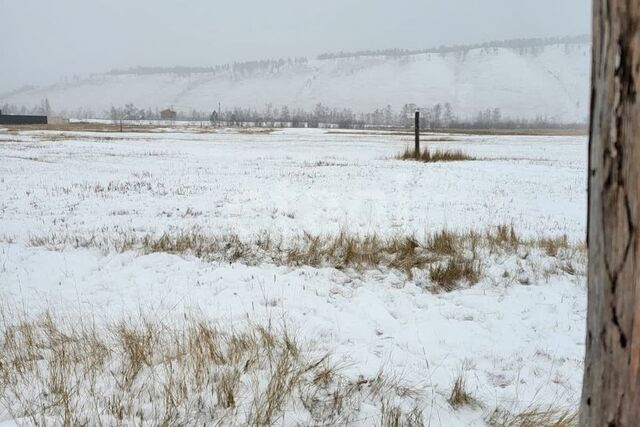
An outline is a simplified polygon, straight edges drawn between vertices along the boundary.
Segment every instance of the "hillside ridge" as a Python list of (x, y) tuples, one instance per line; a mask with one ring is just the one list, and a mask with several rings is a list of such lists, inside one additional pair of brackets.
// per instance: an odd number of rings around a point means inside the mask
[(392, 50), (324, 54), (315, 59), (297, 58), (241, 62), (211, 67), (139, 67), (126, 70), (116, 70), (84, 79), (17, 91), (0, 96), (0, 105), (34, 107), (48, 99), (54, 110), (73, 116), (82, 111), (100, 115), (111, 107), (132, 103), (139, 107), (153, 109), (171, 107), (180, 111), (213, 111), (221, 103), (226, 108), (249, 108), (259, 110), (271, 106), (311, 110), (318, 104), (336, 108), (347, 108), (360, 113), (391, 107), (397, 110), (408, 103), (423, 106), (449, 103), (459, 117), (472, 117), (482, 110), (498, 108), (509, 117), (546, 117), (560, 121), (583, 121), (588, 113), (588, 89), (590, 54), (590, 43), (586, 35), (562, 38), (520, 39), (471, 45), (444, 47), (418, 51)]

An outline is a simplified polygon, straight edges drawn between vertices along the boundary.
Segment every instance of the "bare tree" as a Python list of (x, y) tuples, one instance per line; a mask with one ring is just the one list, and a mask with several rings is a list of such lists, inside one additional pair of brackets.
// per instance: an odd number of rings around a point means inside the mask
[(585, 368), (580, 422), (581, 426), (634, 427), (640, 426), (640, 100), (637, 95), (640, 88), (640, 3), (636, 0), (594, 0), (592, 99), (590, 137), (588, 242), (589, 250), (588, 309)]

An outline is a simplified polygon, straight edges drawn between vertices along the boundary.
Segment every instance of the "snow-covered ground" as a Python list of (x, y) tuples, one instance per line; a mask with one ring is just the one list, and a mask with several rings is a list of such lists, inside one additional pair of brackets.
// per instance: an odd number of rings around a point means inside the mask
[[(534, 268), (547, 262), (543, 255), (495, 256), (478, 284), (439, 294), (426, 291), (418, 274), (412, 278), (392, 269), (360, 272), (323, 268), (209, 263), (188, 255), (101, 252), (95, 248), (51, 250), (29, 244), (33, 236), (106, 236), (123, 231), (141, 236), (197, 228), (213, 234), (235, 233), (245, 239), (264, 231), (286, 238), (307, 232), (334, 234), (342, 231), (365, 234), (422, 236), (440, 230), (481, 230), (509, 223), (524, 237), (567, 235), (570, 242), (579, 243), (584, 239), (586, 200), (586, 137), (432, 135), (426, 138), (430, 147), (460, 148), (479, 159), (474, 161), (426, 164), (392, 159), (413, 140), (408, 136), (369, 132), (329, 132), (318, 130), (289, 130), (255, 134), (224, 131), (205, 133), (187, 131), (138, 133), (0, 132), (0, 299), (10, 306), (35, 315), (47, 309), (73, 317), (114, 319), (140, 312), (179, 322), (185, 312), (200, 314), (230, 326), (249, 318), (257, 323), (282, 318), (305, 339), (344, 363), (348, 375), (375, 375), (381, 368), (418, 388), (427, 426), (483, 426), (488, 413), (497, 406), (516, 411), (532, 405), (575, 405), (581, 384), (586, 296), (583, 266), (576, 265), (576, 272), (543, 274)], [(481, 405), (454, 410), (447, 401), (454, 379), (464, 369), (468, 388)]]

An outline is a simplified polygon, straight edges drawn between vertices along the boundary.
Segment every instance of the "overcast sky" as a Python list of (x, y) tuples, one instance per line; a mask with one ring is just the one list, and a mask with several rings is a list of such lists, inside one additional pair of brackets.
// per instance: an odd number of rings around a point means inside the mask
[(62, 77), (141, 65), (212, 65), (236, 61), (293, 56), (314, 56), (321, 52), (389, 48), (417, 48), (525, 37), (563, 36), (589, 33), (591, 0), (250, 0), (57, 0), (0, 0), (0, 92), (14, 89), (26, 84), (43, 84), (59, 81)]

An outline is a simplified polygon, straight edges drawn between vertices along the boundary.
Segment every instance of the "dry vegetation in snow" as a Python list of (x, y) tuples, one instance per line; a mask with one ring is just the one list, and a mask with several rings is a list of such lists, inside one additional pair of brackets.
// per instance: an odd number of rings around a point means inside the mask
[(487, 418), (487, 424), (491, 427), (574, 427), (578, 426), (578, 412), (574, 410), (561, 409), (547, 406), (532, 406), (525, 410), (517, 412), (511, 412), (502, 408), (495, 409)]
[(429, 279), (432, 291), (450, 291), (463, 284), (472, 285), (481, 280), (484, 267), (497, 255), (514, 256), (526, 262), (533, 251), (552, 259), (544, 268), (544, 275), (564, 273), (571, 275), (582, 274), (585, 245), (570, 243), (566, 236), (526, 239), (519, 237), (512, 225), (502, 225), (482, 233), (473, 231), (462, 233), (443, 230), (421, 239), (410, 235), (383, 237), (375, 234), (360, 235), (343, 232), (336, 235), (314, 235), (309, 233), (288, 239), (265, 232), (246, 240), (234, 234), (214, 235), (195, 229), (169, 232), (157, 235), (147, 234), (141, 236), (132, 231), (115, 230), (110, 233), (97, 233), (88, 235), (58, 234), (31, 237), (30, 245), (54, 250), (62, 250), (66, 248), (88, 248), (99, 249), (105, 253), (135, 250), (145, 254), (156, 253), (167, 253), (193, 256), (209, 262), (239, 262), (251, 265), (266, 263), (282, 266), (293, 266), (330, 267), (342, 270), (349, 269), (356, 271), (384, 268), (402, 271), (411, 279), (417, 271), (425, 273)]
[(376, 377), (347, 379), (328, 354), (315, 354), (311, 345), (298, 342), (288, 329), (247, 324), (239, 329), (223, 328), (198, 318), (189, 318), (182, 327), (155, 321), (142, 317), (99, 326), (95, 323), (66, 321), (48, 313), (35, 320), (24, 319), (4, 311), (0, 333), (0, 415), (5, 411), (13, 418), (34, 426), (59, 425), (236, 425), (259, 426), (271, 425), (293, 415), (295, 409), (301, 425), (336, 425), (360, 420), (362, 404), (378, 402), (383, 408), (370, 422), (385, 425), (422, 425), (422, 416), (417, 406), (403, 407), (396, 402), (416, 402), (418, 391), (380, 373)]
[(400, 153), (396, 158), (399, 160), (413, 160), (427, 163), (438, 162), (463, 161), (476, 160), (475, 158), (461, 150), (441, 148), (442, 149), (430, 150), (429, 148), (425, 148), (422, 152), (416, 152), (415, 148), (411, 148), (407, 147), (404, 152)]
[[(37, 426), (60, 425), (212, 425), (223, 426), (240, 425), (255, 426), (278, 425), (287, 419), (303, 426), (347, 425), (353, 423), (368, 425), (420, 427), (425, 425), (426, 400), (422, 390), (381, 372), (372, 377), (347, 378), (331, 355), (314, 352), (312, 344), (300, 342), (288, 328), (247, 324), (240, 328), (220, 327), (201, 318), (188, 316), (182, 327), (142, 317), (108, 323), (70, 321), (48, 313), (34, 320), (3, 309), (0, 330), (0, 416), (5, 413), (22, 424)], [(487, 411), (486, 422), (493, 427), (565, 427), (577, 425), (575, 413), (561, 408), (532, 406), (526, 410), (514, 413), (500, 407)], [(448, 401), (455, 410), (470, 405), (487, 408), (466, 389), (465, 378), (461, 375), (455, 379)]]
[[(417, 161), (453, 161), (442, 167), (411, 167), (395, 159), (417, 160), (412, 152), (394, 157), (404, 143), (380, 144), (373, 132), (358, 132), (351, 147), (339, 136), (249, 130), (197, 136), (209, 130), (160, 128), (123, 136), (112, 125), (70, 126), (58, 132), (37, 131), (27, 135), (11, 130), (4, 146), (4, 186), (0, 300), (23, 302), (19, 313), (0, 307), (0, 421), (25, 425), (265, 425), (290, 426), (377, 425), (385, 426), (464, 425), (566, 427), (576, 425), (573, 396), (579, 385), (586, 255), (581, 228), (584, 165), (573, 157), (583, 151), (578, 140), (566, 145), (541, 137), (539, 145), (505, 137), (489, 142), (458, 136), (432, 137)], [(102, 318), (66, 318), (56, 313), (37, 316), (44, 309), (106, 311)], [(461, 152), (436, 142), (459, 142), (471, 152)], [(456, 365), (469, 359), (473, 365), (458, 375)], [(420, 235), (446, 223), (454, 228)], [(530, 238), (543, 228), (554, 234)], [(511, 225), (487, 226), (516, 220), (517, 230)], [(195, 307), (206, 307), (203, 314), (191, 314)], [(493, 159), (484, 163), (454, 160)], [(137, 304), (149, 311), (135, 315)], [(241, 235), (215, 230), (243, 230)], [(273, 327), (272, 315), (284, 319)]]

